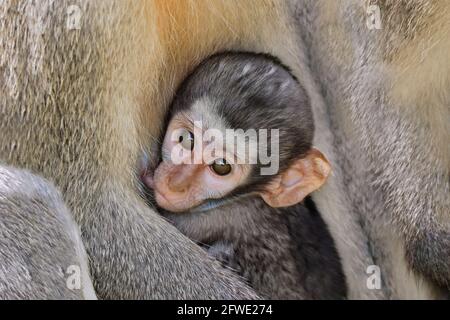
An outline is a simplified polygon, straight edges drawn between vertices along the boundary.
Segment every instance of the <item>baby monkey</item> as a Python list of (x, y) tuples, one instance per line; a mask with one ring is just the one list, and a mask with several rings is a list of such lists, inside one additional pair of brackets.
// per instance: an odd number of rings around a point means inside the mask
[(307, 94), (290, 72), (274, 59), (265, 55), (248, 53), (222, 53), (205, 60), (182, 84), (177, 93), (169, 113), (167, 129), (162, 144), (162, 160), (153, 173), (143, 172), (143, 182), (154, 191), (154, 197), (163, 214), (182, 232), (191, 239), (207, 247), (209, 253), (245, 278), (262, 297), (274, 299), (338, 299), (346, 297), (346, 286), (338, 255), (326, 226), (308, 195), (322, 186), (330, 172), (330, 166), (323, 154), (312, 146), (314, 129), (312, 112)]

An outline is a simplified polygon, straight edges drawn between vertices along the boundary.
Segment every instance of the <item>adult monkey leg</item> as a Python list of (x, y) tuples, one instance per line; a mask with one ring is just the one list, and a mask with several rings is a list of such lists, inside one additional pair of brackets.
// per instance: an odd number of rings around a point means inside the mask
[(86, 253), (80, 236), (78, 227), (63, 202), (60, 194), (49, 182), (28, 172), (0, 165), (0, 299), (97, 299), (90, 279)]
[(171, 99), (177, 84), (196, 63), (214, 52), (227, 49), (265, 51), (280, 56), (290, 44), (284, 24), (286, 20), (280, 2), (264, 1), (79, 1), (74, 8), (71, 1), (7, 1), (1, 3), (0, 57), (1, 77), (0, 159), (9, 165), (28, 169), (54, 182), (81, 229), (84, 243), (90, 259), (94, 285), (99, 298), (247, 298), (255, 296), (245, 285), (210, 259), (206, 254), (148, 208), (139, 194), (137, 171), (142, 154), (149, 153), (148, 143), (159, 133), (166, 107)]

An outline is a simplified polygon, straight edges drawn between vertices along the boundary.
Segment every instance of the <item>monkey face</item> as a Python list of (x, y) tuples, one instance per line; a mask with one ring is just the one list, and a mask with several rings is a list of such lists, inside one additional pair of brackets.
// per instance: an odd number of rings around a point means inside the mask
[(235, 154), (225, 151), (220, 141), (206, 141), (202, 136), (203, 130), (195, 126), (192, 118), (180, 113), (171, 120), (167, 129), (162, 148), (163, 160), (156, 169), (153, 176), (147, 175), (143, 177), (143, 182), (154, 191), (156, 200), (159, 206), (171, 212), (185, 212), (200, 205), (205, 201), (212, 199), (219, 199), (224, 197), (243, 183), (251, 172), (251, 166), (243, 164), (237, 164), (232, 160), (236, 158)]
[[(222, 199), (246, 182), (255, 173), (250, 164), (238, 164), (235, 160), (238, 156), (238, 152), (233, 153), (228, 150), (228, 146), (217, 139), (210, 140), (208, 135), (205, 140), (203, 128), (196, 127), (196, 113), (178, 113), (171, 120), (165, 135), (162, 148), (162, 161), (155, 171), (154, 175), (145, 175), (142, 180), (147, 186), (154, 190), (156, 202), (164, 209), (173, 212), (185, 212), (198, 206), (211, 199)], [(279, 174), (256, 193), (263, 198), (265, 202), (274, 207), (285, 207), (297, 204), (324, 183), (330, 171), (330, 165), (321, 152), (313, 147), (306, 155), (290, 164), (287, 169)], [(233, 151), (239, 148), (232, 148)]]
[(210, 61), (203, 64), (187, 78), (179, 90), (172, 104), (169, 123), (162, 146), (162, 160), (153, 177), (144, 177), (144, 183), (155, 190), (156, 200), (160, 206), (169, 211), (180, 212), (186, 211), (213, 199), (221, 199), (230, 195), (257, 194), (273, 207), (281, 207), (294, 205), (323, 184), (330, 171), (329, 163), (319, 151), (311, 147), (313, 132), (312, 113), (306, 93), (289, 72), (269, 59), (258, 56), (238, 55), (230, 57), (226, 55), (213, 57)]

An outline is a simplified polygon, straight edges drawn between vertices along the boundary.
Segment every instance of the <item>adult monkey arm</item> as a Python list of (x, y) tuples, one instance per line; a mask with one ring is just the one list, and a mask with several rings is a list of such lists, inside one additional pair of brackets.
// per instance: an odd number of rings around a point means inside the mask
[(78, 6), (81, 15), (79, 29), (69, 30), (67, 23), (67, 10), (71, 1), (42, 1), (38, 3), (26, 1), (4, 1), (0, 8), (1, 22), (1, 93), (0, 152), (1, 160), (10, 165), (31, 170), (54, 182), (81, 229), (84, 243), (90, 259), (94, 284), (99, 298), (247, 298), (255, 295), (241, 282), (208, 258), (206, 254), (148, 208), (138, 194), (136, 174), (139, 160), (150, 139), (158, 134), (164, 112), (177, 84), (185, 75), (189, 68), (211, 53), (224, 49), (262, 51), (285, 50), (284, 19), (278, 3), (255, 1), (180, 2), (176, 1), (79, 1)]

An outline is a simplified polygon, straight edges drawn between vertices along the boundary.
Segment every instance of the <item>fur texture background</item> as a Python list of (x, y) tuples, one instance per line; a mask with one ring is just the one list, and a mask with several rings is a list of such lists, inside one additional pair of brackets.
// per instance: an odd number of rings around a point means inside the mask
[[(369, 30), (366, 26), (366, 1), (255, 0), (201, 1), (188, 0), (108, 1), (75, 1), (82, 13), (81, 30), (66, 29), (67, 8), (73, 1), (39, 1), (4, 0), (0, 6), (0, 157), (2, 162), (40, 174), (56, 184), (79, 226), (90, 259), (94, 284), (100, 297), (112, 298), (125, 297), (180, 298), (253, 296), (246, 289), (233, 284), (232, 276), (207, 259), (203, 253), (151, 210), (139, 196), (135, 169), (143, 154), (151, 154), (150, 141), (159, 135), (164, 114), (178, 84), (194, 66), (207, 56), (225, 50), (265, 52), (275, 56), (292, 69), (311, 97), (316, 121), (316, 143), (333, 164), (333, 178), (314, 198), (336, 242), (347, 278), (350, 298), (431, 298), (444, 294), (434, 283), (449, 287), (449, 179), (449, 71), (448, 57), (449, 3), (444, 0), (379, 1), (383, 19), (383, 30)], [(373, 263), (380, 266), (383, 278), (382, 290), (367, 290), (365, 269)], [(202, 288), (195, 281), (203, 278)], [(420, 49), (425, 42), (427, 51)]]

